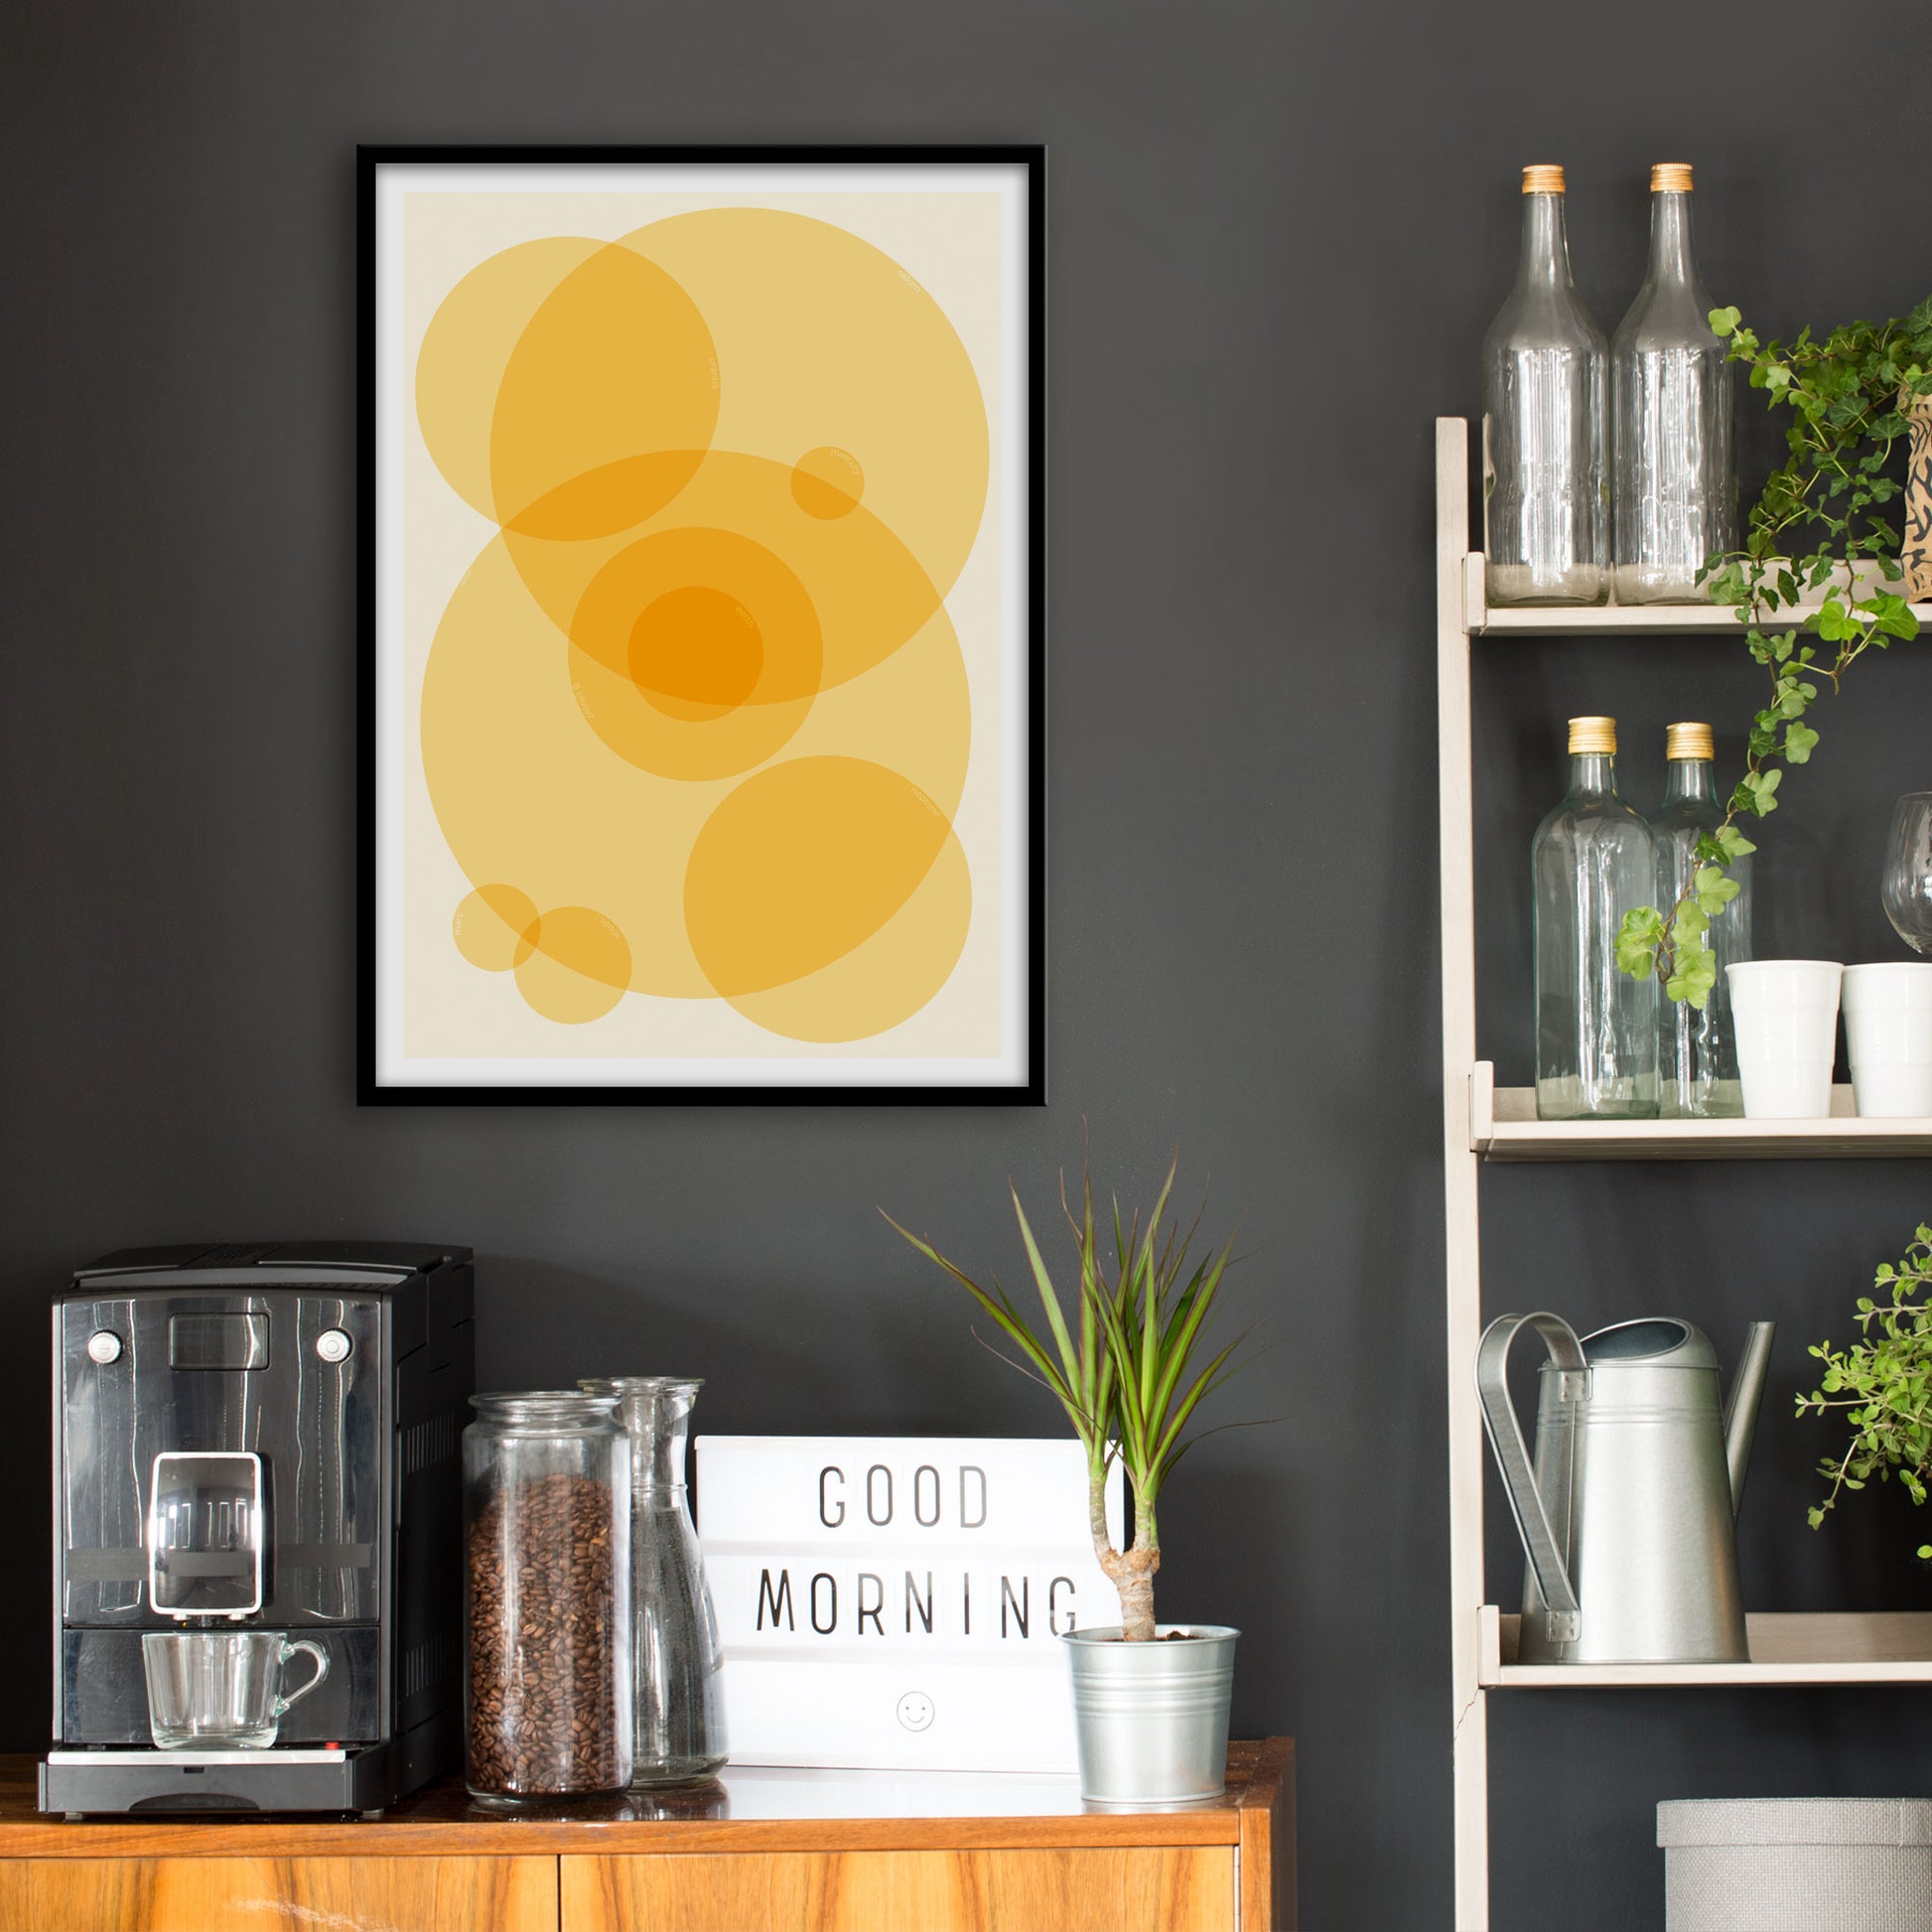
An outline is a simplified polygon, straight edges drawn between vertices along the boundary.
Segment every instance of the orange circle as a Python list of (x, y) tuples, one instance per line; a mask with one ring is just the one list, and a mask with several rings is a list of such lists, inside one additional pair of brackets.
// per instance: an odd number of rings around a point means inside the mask
[(671, 717), (702, 721), (733, 711), (750, 699), (762, 671), (764, 652), (759, 625), (750, 612), (729, 591), (696, 583), (666, 591), (644, 608), (631, 631), (627, 653), (628, 674), (647, 701)]
[(686, 780), (731, 776), (759, 763), (782, 748), (798, 730), (819, 690), (824, 650), (817, 609), (794, 573), (765, 546), (730, 528), (680, 526), (652, 531), (612, 556), (586, 586), (569, 624), (571, 677), (580, 711), (606, 745), (639, 769)]

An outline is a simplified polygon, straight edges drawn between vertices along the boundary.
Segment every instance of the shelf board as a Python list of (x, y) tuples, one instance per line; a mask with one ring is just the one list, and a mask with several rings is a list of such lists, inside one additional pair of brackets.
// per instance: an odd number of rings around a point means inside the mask
[(1534, 1088), (1495, 1088), (1492, 1063), (1478, 1061), (1470, 1077), (1470, 1147), (1491, 1162), (1932, 1157), (1932, 1118), (1859, 1119), (1852, 1087), (1834, 1086), (1831, 1117), (1793, 1120), (1753, 1119), (1604, 1121), (1542, 1121), (1537, 1118)]
[[(1555, 637), (1675, 635), (1697, 633), (1737, 635), (1741, 629), (1736, 608), (1723, 605), (1574, 606), (1489, 606), (1484, 591), (1485, 558), (1472, 552), (1464, 560), (1464, 618), (1470, 635)], [(1823, 601), (1821, 596), (1772, 621), (1771, 628), (1792, 627)], [(1932, 604), (1916, 604), (1911, 607), (1923, 626), (1932, 627)], [(1886, 588), (1881, 578), (1872, 587)]]
[(1932, 1684), (1932, 1612), (1746, 1613), (1749, 1662), (1740, 1664), (1674, 1664), (1525, 1665), (1515, 1662), (1520, 1617), (1483, 1604), (1479, 1611), (1479, 1682), (1493, 1689), (1591, 1689), (1737, 1686)]

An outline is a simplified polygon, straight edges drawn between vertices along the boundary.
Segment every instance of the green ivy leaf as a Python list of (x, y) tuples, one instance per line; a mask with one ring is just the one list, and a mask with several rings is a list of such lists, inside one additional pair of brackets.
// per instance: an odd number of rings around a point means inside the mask
[(1827, 641), (1845, 641), (1861, 634), (1861, 627), (1834, 593), (1822, 604), (1812, 622), (1818, 636)]
[(1642, 979), (1654, 975), (1657, 954), (1662, 944), (1666, 929), (1664, 918), (1655, 908), (1641, 907), (1626, 913), (1620, 925), (1615, 942), (1616, 962), (1619, 970), (1627, 976)]
[(1717, 954), (1700, 937), (1695, 947), (1680, 946), (1676, 954), (1677, 968), (1666, 982), (1666, 994), (1671, 1000), (1686, 1002), (1699, 1011), (1704, 1009), (1716, 985), (1718, 970)]
[(1739, 882), (1728, 877), (1715, 865), (1708, 865), (1699, 869), (1692, 883), (1696, 904), (1707, 916), (1716, 917), (1740, 891)]
[(1905, 600), (1892, 592), (1875, 593), (1861, 604), (1860, 608), (1873, 616), (1878, 630), (1889, 636), (1908, 640), (1918, 635), (1918, 620)]
[(1793, 722), (1787, 727), (1783, 751), (1787, 762), (1793, 765), (1802, 765), (1808, 761), (1812, 749), (1820, 739), (1817, 731), (1799, 722)]

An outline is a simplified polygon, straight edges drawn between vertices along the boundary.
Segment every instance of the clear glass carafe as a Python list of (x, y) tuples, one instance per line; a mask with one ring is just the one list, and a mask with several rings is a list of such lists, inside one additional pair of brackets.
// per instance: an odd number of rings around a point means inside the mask
[(1693, 253), (1691, 168), (1682, 164), (1659, 164), (1652, 172), (1650, 256), (1647, 276), (1611, 346), (1614, 471), (1613, 590), (1619, 604), (1708, 601), (1698, 575), (1712, 556), (1736, 547), (1736, 503), (1732, 420), (1733, 396), (1725, 344), (1710, 328), (1711, 298), (1698, 277)]
[(630, 1454), (614, 1399), (573, 1390), (475, 1395), (477, 1418), (463, 1436), (466, 1555), (466, 1780), (474, 1796), (498, 1803), (623, 1790), (631, 1776)]
[(1614, 719), (1587, 716), (1570, 720), (1571, 781), (1568, 796), (1538, 825), (1532, 849), (1535, 936), (1536, 1083), (1538, 1117), (1545, 1120), (1653, 1118), (1658, 1113), (1658, 1018), (1655, 980), (1627, 976), (1616, 967), (1615, 940), (1624, 914), (1653, 902), (1656, 890), (1654, 843), (1648, 824), (1616, 792)]
[(689, 1509), (685, 1474), (689, 1417), (702, 1379), (670, 1377), (585, 1379), (583, 1389), (617, 1397), (631, 1455), (631, 1587), (634, 1696), (632, 1786), (655, 1786), (709, 1777), (727, 1761), (718, 1627)]
[(1607, 596), (1609, 517), (1606, 469), (1607, 357), (1604, 340), (1579, 298), (1571, 276), (1565, 221), (1564, 176), (1561, 167), (1539, 166), (1523, 170), (1523, 242), (1517, 281), (1482, 343), (1483, 496), (1487, 597), (1491, 603), (1601, 604)]
[[(1734, 1118), (1743, 1112), (1729, 996), (1728, 965), (1751, 960), (1751, 868), (1749, 856), (1733, 861), (1726, 872), (1739, 886), (1738, 894), (1713, 918), (1705, 937), (1717, 957), (1717, 981), (1701, 1011), (1686, 1002), (1662, 1002), (1660, 1113), (1664, 1118)], [(1672, 724), (1667, 730), (1667, 787), (1663, 804), (1650, 821), (1656, 848), (1658, 908), (1666, 917), (1690, 891), (1698, 867), (1697, 842), (1722, 824), (1725, 814), (1716, 789), (1713, 732), (1707, 723)]]

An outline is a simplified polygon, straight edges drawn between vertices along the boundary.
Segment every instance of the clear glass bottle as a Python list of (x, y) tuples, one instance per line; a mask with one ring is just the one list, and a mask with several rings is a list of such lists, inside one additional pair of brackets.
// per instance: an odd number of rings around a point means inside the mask
[(471, 1399), (478, 1413), (463, 1437), (466, 1567), (466, 1780), (473, 1795), (493, 1804), (622, 1790), (631, 1775), (630, 1456), (614, 1398), (572, 1391), (480, 1394)]
[(689, 1416), (702, 1379), (670, 1377), (585, 1379), (583, 1389), (617, 1398), (631, 1456), (631, 1590), (633, 1675), (633, 1786), (653, 1786), (707, 1778), (727, 1762), (719, 1630), (688, 1504), (685, 1476)]
[[(1751, 861), (1746, 855), (1726, 869), (1740, 891), (1712, 921), (1705, 938), (1717, 956), (1718, 978), (1702, 1012), (1686, 1003), (1662, 1002), (1660, 1111), (1664, 1118), (1734, 1118), (1743, 1112), (1725, 968), (1751, 959)], [(1697, 843), (1723, 823), (1724, 807), (1717, 794), (1712, 727), (1702, 723), (1679, 723), (1667, 727), (1667, 784), (1664, 802), (1650, 820), (1656, 850), (1658, 909), (1667, 917), (1690, 890), (1698, 866)]]
[(1517, 282), (1484, 339), (1482, 349), (1484, 538), (1488, 602), (1598, 605), (1606, 600), (1609, 543), (1606, 454), (1607, 358), (1604, 338), (1581, 303), (1572, 280), (1567, 243), (1563, 169), (1545, 165), (1523, 169), (1523, 237)]
[(1655, 982), (1622, 974), (1615, 963), (1615, 938), (1625, 913), (1653, 902), (1656, 888), (1654, 842), (1648, 824), (1617, 793), (1614, 771), (1615, 720), (1603, 716), (1570, 720), (1571, 781), (1568, 796), (1538, 826), (1532, 848), (1535, 931), (1536, 1088), (1539, 1119), (1649, 1119), (1658, 1113), (1658, 1027)]
[(1706, 602), (1709, 594), (1697, 579), (1710, 557), (1736, 545), (1736, 493), (1732, 419), (1733, 393), (1724, 343), (1710, 328), (1711, 297), (1696, 273), (1692, 232), (1692, 169), (1686, 164), (1659, 164), (1652, 170), (1650, 257), (1646, 280), (1612, 340), (1611, 358), (1614, 479), (1613, 590), (1617, 603)]

